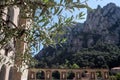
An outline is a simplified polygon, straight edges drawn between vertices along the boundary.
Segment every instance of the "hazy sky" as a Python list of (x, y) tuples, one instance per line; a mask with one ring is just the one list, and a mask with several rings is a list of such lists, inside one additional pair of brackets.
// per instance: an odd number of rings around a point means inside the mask
[(90, 7), (93, 8), (97, 8), (97, 5), (100, 5), (102, 7), (106, 5), (111, 2), (117, 4), (115, 5), (120, 6), (120, 0), (88, 0), (87, 2)]
[[(120, 0), (88, 0), (87, 3), (89, 6), (90, 7), (93, 9), (97, 8), (98, 4), (99, 5), (102, 7), (108, 4), (108, 3), (112, 3), (111, 2), (116, 4), (116, 5), (120, 7)], [(79, 12), (84, 11), (85, 14), (86, 12), (85, 18), (87, 14), (86, 11), (88, 10), (84, 9), (80, 10), (82, 11), (76, 11), (72, 14), (75, 15), (79, 13)], [(63, 12), (63, 15), (67, 15), (68, 16), (73, 15), (70, 13), (66, 13), (64, 14)], [(82, 22), (82, 23), (86, 20), (84, 19), (82, 20), (75, 20), (78, 22)], [(38, 53), (39, 51), (40, 50), (35, 51), (37, 50), (32, 50), (36, 52), (34, 53)], [(42, 46), (40, 46), (40, 48), (41, 50)], [(85, 1), (83, 0), (82, 0), (80, 1)]]
[[(102, 7), (106, 6), (108, 3), (114, 3), (118, 6), (120, 7), (120, 0), (88, 0), (87, 2), (88, 6), (92, 8), (93, 9), (97, 8), (98, 4), (99, 5)], [(87, 10), (86, 9), (82, 9), (84, 10), (80, 10), (83, 11), (86, 15), (85, 14), (84, 18), (87, 16), (87, 12), (86, 14)], [(82, 22), (82, 23), (86, 20), (84, 19), (82, 20), (75, 20), (78, 22)], [(81, 11), (77, 11), (73, 14), (76, 14), (80, 12)], [(85, 0), (81, 0), (83, 1)]]

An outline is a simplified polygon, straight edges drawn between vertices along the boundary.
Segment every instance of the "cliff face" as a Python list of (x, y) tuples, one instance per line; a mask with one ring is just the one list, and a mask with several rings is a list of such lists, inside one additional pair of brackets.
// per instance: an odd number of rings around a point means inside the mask
[(60, 55), (57, 53), (65, 53), (62, 51), (64, 51), (67, 53), (63, 55), (67, 55), (72, 52), (73, 53), (79, 52), (84, 48), (90, 48), (95, 46), (96, 44), (101, 43), (108, 44), (112, 44), (118, 46), (120, 46), (120, 7), (119, 7), (112, 3), (109, 3), (109, 4), (105, 6), (102, 9), (99, 5), (98, 8), (91, 11), (88, 11), (87, 19), (86, 20), (83, 24), (79, 23), (73, 26), (74, 27), (69, 27), (65, 30), (67, 30), (65, 36), (67, 39), (66, 43), (63, 46), (64, 49), (60, 48), (55, 49), (50, 47), (46, 48), (45, 48), (36, 55), (36, 57), (38, 60), (42, 57), (40, 56), (47, 56), (48, 54), (55, 57), (54, 55)]
[[(99, 5), (98, 8), (91, 11), (88, 11), (88, 13), (86, 21), (82, 24), (78, 24), (71, 30), (69, 35), (66, 37), (68, 37), (68, 41), (69, 47), (68, 47), (70, 50), (77, 51), (81, 50), (83, 48), (88, 48), (93, 46), (99, 41), (101, 41), (105, 43), (114, 44), (119, 45), (120, 43), (120, 14), (119, 16), (120, 12), (120, 7), (118, 7), (114, 4), (113, 3), (109, 3), (109, 4), (105, 6), (102, 9)], [(80, 26), (83, 25), (82, 27)]]
[[(120, 12), (120, 7), (117, 7), (115, 4), (111, 3), (109, 4), (102, 8), (101, 8), (99, 5), (97, 9), (90, 12), (88, 12), (87, 20), (85, 21), (84, 26), (84, 30), (82, 31), (87, 32), (91, 32), (89, 33), (100, 35), (100, 36), (104, 42), (116, 44), (119, 44), (119, 39), (120, 35), (119, 31), (120, 33), (120, 14), (119, 16)], [(91, 43), (92, 43), (95, 41), (93, 40)]]

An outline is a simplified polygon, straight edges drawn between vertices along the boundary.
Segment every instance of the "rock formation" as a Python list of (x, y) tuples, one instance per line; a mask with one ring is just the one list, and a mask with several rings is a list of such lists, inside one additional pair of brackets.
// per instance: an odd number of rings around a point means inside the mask
[[(86, 21), (83, 23), (79, 23), (71, 27), (69, 27), (65, 30), (67, 30), (65, 36), (67, 39), (66, 43), (63, 46), (63, 48), (68, 52), (64, 55), (67, 55), (67, 53), (75, 52), (75, 53), (80, 51), (85, 48), (89, 48), (94, 47), (97, 43), (101, 43), (112, 44), (118, 46), (120, 46), (120, 7), (116, 6), (114, 3), (110, 3), (108, 4), (102, 8), (99, 6), (98, 5), (97, 9), (92, 10), (88, 11), (88, 13)], [(48, 48), (43, 48), (43, 50), (42, 50), (35, 56), (38, 60), (42, 57), (40, 56), (45, 56), (47, 54), (54, 56), (54, 54), (58, 55), (58, 50), (60, 53), (60, 49), (62, 48), (57, 49), (46, 47)]]
[(86, 48), (91, 47), (97, 43), (98, 41), (99, 40), (105, 42), (103, 43), (107, 43), (119, 45), (120, 41), (120, 14), (119, 16), (120, 12), (120, 7), (117, 7), (114, 3), (110, 3), (102, 8), (99, 5), (98, 8), (91, 11), (88, 11), (88, 13), (86, 21), (82, 24), (78, 24), (72, 28), (72, 31), (71, 29), (68, 36), (67, 34), (68, 40), (67, 44), (68, 43), (72, 48), (71, 49), (69, 48), (70, 50), (77, 51), (81, 50), (81, 48)]
[(97, 9), (90, 12), (88, 12), (87, 20), (86, 20), (84, 24), (84, 28), (83, 30), (84, 32), (88, 32), (94, 34), (100, 35), (104, 42), (116, 44), (119, 44), (119, 38), (120, 32), (119, 34), (120, 28), (120, 14), (119, 16), (120, 12), (120, 7), (117, 7), (115, 4), (111, 3), (107, 5), (102, 8), (101, 8), (99, 5)]

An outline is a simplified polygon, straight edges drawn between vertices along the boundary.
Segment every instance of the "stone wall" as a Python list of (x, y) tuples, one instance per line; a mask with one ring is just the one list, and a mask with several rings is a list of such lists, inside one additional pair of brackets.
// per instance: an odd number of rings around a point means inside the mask
[[(0, 80), (27, 80), (27, 71), (28, 73), (27, 69), (25, 69), (27, 66), (26, 64), (26, 67), (22, 67), (22, 71), (24, 68), (25, 70), (21, 73), (16, 71), (18, 70), (14, 69), (15, 60), (14, 60), (16, 53), (16, 47), (14, 39), (12, 39), (1, 49), (0, 50), (0, 59), (1, 57), (0, 64), (1, 64), (0, 67)], [(20, 10), (17, 6), (10, 6), (12, 7), (8, 7), (4, 8), (3, 12), (6, 13), (2, 15), (2, 17), (5, 21), (9, 18), (10, 21), (12, 21), (8, 23), (8, 26), (12, 28), (19, 27), (19, 23), (20, 25), (24, 24), (28, 24), (25, 22), (27, 21), (19, 18)], [(25, 47), (26, 49), (27, 44), (25, 44), (22, 42), (19, 43), (23, 43), (18, 47), (21, 47), (21, 51), (22, 49), (21, 53), (24, 53), (25, 51)], [(18, 78), (17, 79), (17, 74), (18, 76), (20, 73), (20, 77), (19, 75)], [(15, 24), (11, 24), (11, 22), (13, 23)]]
[[(97, 80), (98, 78), (97, 74), (98, 75), (97, 71), (98, 72), (102, 73), (101, 74), (101, 76), (102, 80), (109, 80), (109, 70), (107, 69), (30, 69), (29, 72), (28, 78), (29, 76), (28, 80), (38, 80), (37, 75), (37, 73), (41, 72), (42, 70), (44, 74), (44, 80), (52, 80), (53, 79), (53, 75), (51, 74), (55, 71), (57, 71), (61, 74), (59, 74), (60, 76), (59, 80), (69, 80), (71, 79), (67, 79), (68, 73), (69, 72), (73, 72), (75, 76), (74, 76), (72, 80), (75, 80), (73, 79), (78, 80)], [(82, 75), (85, 71), (86, 72), (85, 75), (87, 76), (83, 77), (82, 76)]]

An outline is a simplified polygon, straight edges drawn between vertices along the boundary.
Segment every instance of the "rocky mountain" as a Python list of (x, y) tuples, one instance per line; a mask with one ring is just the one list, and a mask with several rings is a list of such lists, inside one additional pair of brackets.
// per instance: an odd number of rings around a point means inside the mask
[[(119, 42), (120, 37), (119, 39), (120, 35), (120, 14), (119, 16), (120, 12), (120, 7), (117, 7), (115, 4), (111, 3), (109, 4), (102, 8), (101, 8), (99, 5), (97, 9), (92, 11), (93, 12), (88, 12), (87, 20), (85, 21), (84, 26), (84, 30), (82, 31), (87, 32), (94, 34), (100, 35), (101, 38), (103, 38), (103, 41), (108, 43), (119, 44), (120, 40)], [(93, 38), (90, 40), (88, 40), (92, 42), (88, 42), (88, 44), (92, 44), (94, 42)]]
[[(53, 65), (64, 65), (66, 60), (67, 60), (71, 63), (68, 64), (73, 65), (71, 64), (75, 63), (81, 67), (87, 67), (85, 66), (94, 67), (101, 67), (105, 66), (109, 67), (120, 66), (120, 63), (117, 62), (120, 60), (120, 53), (119, 55), (120, 47), (119, 49), (120, 43), (120, 7), (116, 6), (114, 3), (110, 3), (108, 4), (102, 8), (99, 5), (96, 9), (88, 11), (87, 19), (86, 20), (83, 24), (81, 23), (79, 23), (71, 27), (67, 27), (66, 30), (66, 34), (63, 36), (67, 38), (67, 40), (64, 44), (60, 44), (63, 46), (57, 46), (57, 48), (49, 47), (43, 48), (35, 57), (36, 59), (40, 61), (43, 66), (53, 67)], [(111, 64), (112, 62), (110, 61), (116, 61), (116, 63), (112, 65)], [(111, 60), (105, 61), (109, 56)], [(100, 59), (100, 63), (96, 62)], [(82, 58), (80, 57), (78, 56), (82, 56)], [(88, 57), (90, 58), (86, 58), (86, 56)], [(114, 56), (114, 58), (113, 58), (113, 54)], [(117, 59), (114, 60), (114, 59), (115, 58)], [(89, 56), (92, 55), (91, 57)], [(107, 57), (104, 56), (106, 55)], [(104, 65), (102, 66), (99, 65)], [(46, 64), (43, 64), (44, 63)]]
[(68, 35), (67, 34), (68, 41), (67, 43), (73, 48), (70, 48), (74, 51), (78, 50), (78, 51), (82, 49), (80, 48), (86, 48), (91, 47), (97, 43), (98, 41), (99, 40), (104, 42), (107, 43), (119, 45), (120, 43), (120, 14), (119, 16), (120, 12), (120, 7), (118, 7), (114, 4), (113, 3), (109, 3), (109, 4), (105, 6), (102, 9), (99, 5), (97, 9), (90, 11), (88, 11), (88, 13), (86, 21), (82, 24), (78, 24), (69, 30), (69, 33), (67, 33)]

